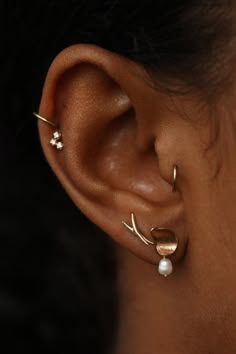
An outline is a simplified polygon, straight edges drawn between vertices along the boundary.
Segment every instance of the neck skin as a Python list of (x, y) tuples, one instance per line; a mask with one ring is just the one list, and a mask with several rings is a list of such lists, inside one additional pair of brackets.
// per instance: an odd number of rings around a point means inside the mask
[[(235, 277), (236, 261), (231, 249), (227, 250), (229, 237), (222, 235), (221, 241), (227, 241), (225, 246), (215, 239), (216, 233), (209, 233), (212, 237), (212, 243), (209, 235), (209, 249), (204, 249), (203, 245), (196, 240), (192, 244), (187, 250), (186, 258), (179, 264), (174, 265), (174, 273), (166, 278), (159, 274), (156, 266), (150, 265), (123, 249), (117, 247), (118, 269), (119, 322), (116, 343), (115, 354), (193, 354), (206, 353), (211, 354), (234, 353), (236, 346), (235, 330), (236, 320), (236, 306), (235, 302), (236, 294)], [(219, 249), (213, 250), (214, 244), (218, 242)], [(208, 232), (200, 233), (208, 238)], [(235, 241), (230, 247), (236, 248)]]
[(118, 248), (117, 250), (119, 271), (118, 269), (118, 282), (120, 307), (119, 311), (120, 315), (117, 340), (115, 354), (153, 354), (158, 353), (167, 354), (181, 354), (185, 353), (192, 354), (204, 353), (200, 349), (198, 336), (192, 327), (191, 320), (191, 310), (186, 302), (188, 296), (184, 296), (184, 292), (181, 282), (187, 283), (179, 275), (173, 274), (166, 278), (160, 275), (156, 267), (145, 262), (132, 255), (128, 251)]

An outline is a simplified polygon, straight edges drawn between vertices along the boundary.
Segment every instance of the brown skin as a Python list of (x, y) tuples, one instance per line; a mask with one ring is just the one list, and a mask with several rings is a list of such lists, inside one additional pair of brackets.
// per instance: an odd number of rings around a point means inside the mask
[[(226, 94), (212, 112), (199, 94), (182, 97), (170, 97), (151, 88), (143, 68), (130, 60), (95, 46), (85, 45), (76, 45), (66, 49), (55, 58), (48, 73), (43, 92), (39, 113), (59, 124), (65, 146), (62, 152), (57, 151), (48, 144), (54, 129), (39, 120), (39, 128), (42, 146), (49, 163), (68, 194), (81, 211), (116, 241), (117, 247), (120, 318), (114, 354), (208, 354), (234, 353), (236, 348), (236, 284), (235, 280), (236, 258), (236, 240), (234, 236), (236, 228), (235, 208), (236, 202), (236, 167), (235, 160), (236, 142), (234, 90)], [(148, 247), (124, 228), (121, 221), (130, 222), (130, 211), (135, 212), (139, 228), (147, 235), (151, 227), (164, 226), (173, 229), (179, 240), (179, 246), (172, 258), (174, 265), (174, 273), (166, 279), (157, 273), (156, 265), (160, 258), (152, 247)], [(174, 163), (179, 167), (176, 193), (172, 193), (172, 176)], [(209, 144), (214, 131), (213, 117), (219, 124), (219, 135), (215, 143)]]

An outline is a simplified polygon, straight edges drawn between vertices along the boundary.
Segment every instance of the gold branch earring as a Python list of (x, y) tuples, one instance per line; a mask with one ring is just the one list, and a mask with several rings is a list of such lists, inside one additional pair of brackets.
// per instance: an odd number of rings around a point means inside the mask
[[(62, 141), (62, 135), (58, 128), (53, 132), (53, 136), (50, 141), (51, 142), (49, 142), (51, 146), (55, 147), (56, 149), (60, 151), (63, 150), (64, 146), (64, 145)], [(37, 113), (33, 112), (34, 116), (36, 117), (45, 123), (46, 123), (51, 126), (56, 127), (57, 127), (55, 123), (41, 116)]]
[[(131, 214), (131, 225), (130, 225), (123, 221), (122, 222), (123, 225), (143, 242), (147, 246), (151, 245), (155, 247), (156, 251), (163, 258), (159, 262), (158, 266), (158, 270), (160, 274), (166, 277), (171, 274), (173, 270), (173, 266), (171, 260), (167, 257), (173, 254), (176, 250), (178, 246), (178, 240), (174, 232), (168, 228), (160, 227), (155, 227), (150, 229), (150, 234), (153, 240), (154, 241), (150, 240), (138, 230), (136, 223), (135, 217), (133, 211)], [(177, 167), (175, 164), (173, 171), (173, 192), (177, 191), (176, 190)]]

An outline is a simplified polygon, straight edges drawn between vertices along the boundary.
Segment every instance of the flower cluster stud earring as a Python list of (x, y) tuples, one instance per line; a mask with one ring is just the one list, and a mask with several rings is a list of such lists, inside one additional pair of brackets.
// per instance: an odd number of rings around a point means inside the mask
[[(157, 227), (151, 228), (150, 233), (152, 240), (148, 239), (144, 234), (139, 231), (136, 222), (135, 218), (134, 213), (131, 213), (131, 226), (122, 220), (122, 224), (130, 231), (135, 235), (147, 246), (151, 245), (155, 247), (156, 251), (162, 258), (159, 262), (158, 266), (158, 270), (160, 274), (166, 277), (171, 274), (173, 270), (173, 266), (171, 260), (167, 257), (173, 254), (176, 250), (178, 246), (178, 240), (174, 232), (167, 228), (161, 227)], [(173, 169), (173, 192), (177, 191), (176, 190), (177, 166), (175, 165)]]
[[(60, 151), (63, 150), (64, 146), (63, 142), (62, 141), (62, 135), (58, 128), (53, 132), (53, 136), (50, 141), (51, 142), (49, 142), (51, 146), (56, 148), (56, 149)], [(33, 114), (39, 119), (44, 122), (56, 128), (57, 127), (55, 123), (41, 116), (37, 113), (34, 112)]]
[(62, 135), (59, 131), (55, 131), (53, 134), (53, 137), (50, 141), (51, 146), (56, 147), (57, 150), (62, 150), (64, 146), (64, 145), (61, 140), (62, 136)]

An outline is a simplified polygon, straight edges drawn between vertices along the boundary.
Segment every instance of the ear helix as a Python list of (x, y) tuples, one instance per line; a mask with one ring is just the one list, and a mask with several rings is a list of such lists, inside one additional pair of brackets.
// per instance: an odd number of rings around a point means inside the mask
[(39, 119), (45, 123), (46, 123), (51, 126), (57, 128), (53, 133), (53, 137), (51, 138), (50, 142), (49, 142), (51, 146), (56, 148), (56, 149), (60, 151), (63, 150), (64, 146), (63, 142), (62, 141), (62, 135), (61, 133), (57, 127), (55, 123), (41, 116), (37, 113), (34, 112), (33, 114)]

